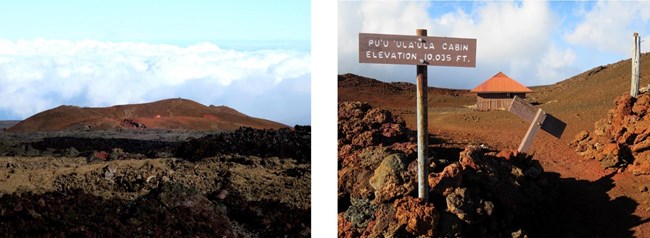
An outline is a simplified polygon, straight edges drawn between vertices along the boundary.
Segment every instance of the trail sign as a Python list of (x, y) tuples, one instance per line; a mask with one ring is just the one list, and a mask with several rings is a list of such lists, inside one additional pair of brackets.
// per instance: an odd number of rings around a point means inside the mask
[(559, 139), (560, 139), (566, 127), (566, 123), (553, 116), (550, 114), (546, 114), (546, 116), (542, 123), (540, 128), (550, 134)]
[(566, 127), (566, 123), (551, 115), (545, 112), (541, 108), (537, 108), (515, 95), (508, 109), (512, 113), (518, 116), (524, 120), (531, 123), (531, 124), (518, 149), (519, 152), (527, 153), (538, 130), (541, 129), (559, 139), (563, 133)]
[(512, 101), (508, 109), (510, 112), (518, 116), (525, 121), (530, 122), (534, 120), (535, 115), (538, 110), (537, 108), (520, 98), (516, 96), (515, 96)]
[(455, 38), (400, 35), (377, 34), (359, 33), (359, 63), (366, 63), (397, 64), (422, 65), (443, 66), (472, 67), (476, 67), (476, 39)]
[(428, 202), (429, 185), (427, 180), (428, 176), (428, 111), (427, 100), (428, 88), (427, 84), (428, 76), (427, 66), (432, 65), (441, 66), (476, 67), (476, 39), (449, 38), (443, 37), (427, 37), (427, 29), (416, 29), (416, 36), (376, 34), (359, 33), (359, 63), (402, 64), (416, 65), (416, 79), (417, 83), (416, 92), (417, 123), (418, 185), (418, 197)]

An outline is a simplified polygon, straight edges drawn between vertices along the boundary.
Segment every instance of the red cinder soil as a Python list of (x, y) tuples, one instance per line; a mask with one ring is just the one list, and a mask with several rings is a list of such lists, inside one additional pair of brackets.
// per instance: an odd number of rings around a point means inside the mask
[(226, 106), (206, 106), (190, 100), (180, 99), (168, 99), (149, 103), (113, 106), (104, 108), (84, 108), (73, 106), (62, 106), (39, 113), (7, 129), (7, 132), (59, 131), (66, 130), (87, 130), (134, 129), (179, 129), (197, 131), (233, 131), (241, 127), (249, 127), (259, 129), (275, 129), (287, 127), (283, 124), (263, 119), (248, 116)]
[[(643, 173), (633, 173), (633, 169), (645, 171), (645, 146), (635, 139), (642, 135), (645, 129), (638, 129), (636, 138), (620, 135), (617, 139), (623, 147), (630, 146), (635, 156), (632, 161), (627, 161), (628, 166), (614, 166), (606, 169), (598, 159), (586, 157), (577, 152), (576, 139), (582, 139), (584, 131), (593, 134), (599, 127), (594, 123), (609, 119), (629, 125), (631, 119), (608, 117), (608, 111), (617, 108), (616, 99), (629, 92), (630, 62), (626, 60), (608, 65), (600, 66), (553, 85), (531, 87), (535, 92), (528, 95), (527, 100), (568, 124), (560, 140), (544, 132), (538, 133), (531, 149), (532, 158), (538, 160), (546, 173), (556, 174), (558, 179), (558, 195), (553, 204), (538, 215), (537, 226), (528, 230), (530, 236), (553, 237), (650, 237), (650, 176)], [(530, 124), (506, 111), (477, 112), (468, 108), (475, 103), (475, 95), (463, 90), (433, 89), (429, 90), (429, 113), (430, 153), (433, 161), (457, 156), (468, 144), (481, 145), (494, 150), (516, 149)], [(368, 102), (373, 108), (382, 108), (403, 119), (407, 128), (415, 130), (415, 85), (407, 83), (386, 83), (350, 74), (339, 76), (339, 102), (352, 101)], [(642, 54), (641, 69), (650, 69), (650, 54)], [(641, 87), (650, 84), (649, 74), (642, 72)], [(639, 115), (644, 108), (631, 104), (631, 114)], [(625, 130), (636, 130), (644, 125), (628, 126)], [(453, 169), (449, 168), (446, 173), (453, 174)], [(341, 223), (345, 227), (351, 224)], [(641, 116), (638, 121), (643, 121)]]

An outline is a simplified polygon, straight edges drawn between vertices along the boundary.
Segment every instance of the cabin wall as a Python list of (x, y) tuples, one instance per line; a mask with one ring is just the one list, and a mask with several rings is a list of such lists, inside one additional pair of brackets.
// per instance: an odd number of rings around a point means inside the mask
[(492, 110), (507, 110), (515, 95), (525, 100), (526, 94), (524, 93), (477, 93), (477, 110), (483, 111)]

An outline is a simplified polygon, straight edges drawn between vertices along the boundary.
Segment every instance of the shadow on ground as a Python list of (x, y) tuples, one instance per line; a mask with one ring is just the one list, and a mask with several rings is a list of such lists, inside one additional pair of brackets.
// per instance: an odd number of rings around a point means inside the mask
[(556, 173), (549, 173), (550, 177), (559, 180), (558, 197), (554, 205), (538, 216), (540, 220), (529, 229), (531, 237), (633, 237), (634, 233), (632, 228), (649, 221), (633, 214), (639, 204), (631, 198), (623, 196), (611, 199), (607, 193), (615, 186), (612, 173), (595, 181), (579, 180), (572, 178), (562, 178)]
[[(557, 184), (557, 196), (550, 206), (538, 212), (537, 216), (522, 218), (523, 227), (530, 237), (635, 237), (633, 228), (648, 222), (650, 218), (643, 219), (634, 213), (640, 203), (627, 196), (610, 198), (608, 192), (616, 186), (613, 179), (614, 173), (605, 176), (595, 181), (581, 180), (573, 178), (561, 178), (559, 173), (551, 172), (544, 172), (550, 184)], [(429, 135), (430, 151), (436, 163), (442, 164), (446, 161), (435, 160), (435, 158), (455, 158), (462, 150), (463, 143), (455, 143), (446, 141), (442, 138)], [(431, 172), (441, 172), (443, 165), (436, 169), (432, 168)]]

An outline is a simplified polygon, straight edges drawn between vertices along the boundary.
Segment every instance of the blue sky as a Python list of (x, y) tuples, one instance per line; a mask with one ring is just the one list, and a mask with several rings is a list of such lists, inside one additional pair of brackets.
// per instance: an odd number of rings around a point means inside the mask
[(310, 124), (311, 59), (310, 54), (310, 1), (245, 1), (49, 1), (16, 1), (3, 4), (0, 10), (0, 119), (23, 119), (38, 112), (64, 104), (83, 106), (107, 106), (117, 104), (145, 102), (177, 97), (189, 98), (204, 104), (227, 105), (249, 115), (278, 121), (287, 124)]
[(470, 89), (500, 71), (529, 86), (551, 84), (598, 66), (630, 58), (633, 32), (639, 32), (642, 39), (642, 52), (647, 52), (649, 46), (645, 40), (650, 34), (650, 2), (628, 1), (624, 2), (580, 1), (499, 1), (495, 2), (445, 1), (340, 1), (338, 9), (338, 59), (338, 73), (354, 73), (376, 78), (383, 81), (398, 81), (415, 82), (415, 71), (412, 66), (396, 65), (358, 64), (358, 45), (357, 36), (358, 32), (413, 35), (416, 28), (426, 28), (430, 36), (477, 38), (477, 68), (429, 67), (429, 86)]
[(282, 46), (281, 41), (296, 41), (310, 42), (310, 23), (309, 2), (297, 0), (281, 1), (254, 1), (248, 0), (234, 1), (117, 1), (17, 1), (6, 3), (0, 9), (0, 37), (11, 40), (39, 38), (75, 40), (92, 39), (106, 41), (138, 41), (155, 43), (190, 44), (197, 42), (206, 41), (217, 43), (235, 41), (276, 42)]

